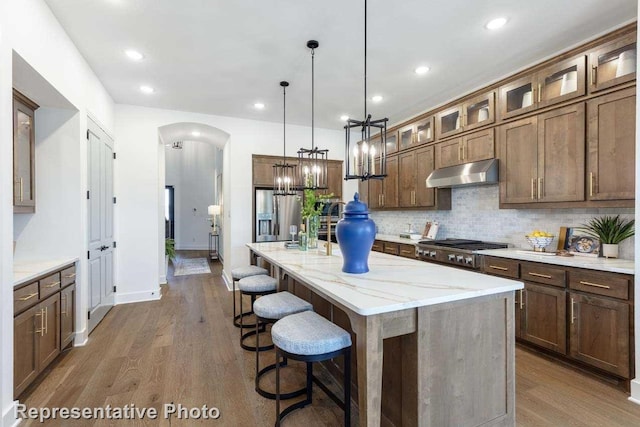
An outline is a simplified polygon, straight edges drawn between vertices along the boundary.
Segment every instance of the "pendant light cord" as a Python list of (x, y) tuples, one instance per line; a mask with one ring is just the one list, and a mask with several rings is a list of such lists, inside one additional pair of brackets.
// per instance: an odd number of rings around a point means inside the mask
[(364, 29), (364, 33), (365, 31), (364, 38), (364, 115), (365, 121), (367, 118), (367, 0), (365, 0)]
[(283, 164), (286, 164), (286, 110), (286, 86), (282, 84), (283, 90)]
[(314, 68), (315, 56), (315, 52), (314, 48), (311, 49), (312, 63), (312, 151), (315, 147), (314, 142), (314, 79), (315, 73)]

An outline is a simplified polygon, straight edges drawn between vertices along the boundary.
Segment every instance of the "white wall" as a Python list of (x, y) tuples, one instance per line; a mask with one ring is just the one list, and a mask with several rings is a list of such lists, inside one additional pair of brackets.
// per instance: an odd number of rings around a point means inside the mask
[[(113, 101), (44, 2), (40, 0), (0, 1), (0, 186), (3, 190), (0, 197), (0, 414), (0, 427), (10, 426), (14, 423), (13, 400), (13, 330), (12, 284), (13, 280), (13, 242), (12, 171), (12, 64), (14, 50), (45, 81), (74, 106), (78, 117), (65, 121), (64, 113), (52, 113), (50, 124), (54, 129), (56, 120), (60, 123), (62, 147), (71, 157), (64, 161), (69, 163), (70, 170), (56, 178), (66, 183), (73, 175), (75, 182), (70, 193), (60, 188), (57, 195), (70, 206), (70, 215), (78, 221), (75, 235), (67, 248), (72, 252), (80, 245), (87, 245), (77, 241), (78, 231), (82, 237), (86, 228), (86, 202), (83, 197), (83, 190), (73, 194), (77, 188), (86, 188), (86, 145), (82, 144), (87, 115), (91, 114), (110, 132), (114, 127)], [(40, 214), (39, 209), (31, 219), (24, 220), (20, 234), (26, 245), (38, 231), (46, 241), (53, 242), (51, 224), (47, 218), (37, 218)], [(79, 267), (80, 275), (78, 279), (80, 286), (77, 313), (85, 312), (87, 304), (85, 300), (87, 279), (85, 261), (81, 261)], [(37, 194), (37, 205), (42, 198), (44, 213), (49, 209), (52, 193), (45, 193), (44, 186)], [(80, 331), (81, 341), (86, 335), (86, 316), (77, 316), (76, 328)], [(75, 152), (71, 154), (71, 139), (75, 139)], [(50, 146), (46, 143), (41, 147), (46, 151)], [(77, 255), (81, 258), (82, 249)]]
[(211, 144), (198, 141), (184, 141), (183, 149), (174, 149), (169, 146), (165, 147), (165, 186), (174, 185), (174, 195), (175, 233), (176, 249), (208, 249), (208, 235), (212, 228), (207, 209), (209, 205), (213, 205), (216, 200), (215, 188), (216, 172), (216, 158), (221, 156), (222, 152)]
[[(215, 127), (231, 135), (224, 148), (223, 182), (224, 211), (223, 215), (224, 231), (224, 270), (227, 274), (232, 268), (248, 262), (248, 252), (244, 244), (251, 241), (252, 189), (252, 154), (280, 155), (282, 148), (282, 124), (177, 111), (122, 105), (117, 105), (116, 110), (116, 150), (118, 154), (116, 177), (119, 217), (117, 226), (120, 232), (117, 256), (119, 268), (117, 274), (118, 292), (137, 296), (141, 300), (153, 298), (150, 294), (158, 291), (160, 262), (164, 262), (159, 251), (159, 223), (162, 219), (158, 212), (160, 188), (164, 188), (163, 178), (158, 178), (164, 166), (165, 148), (159, 143), (158, 128), (172, 123), (185, 122), (199, 123)], [(316, 144), (330, 149), (329, 156), (334, 159), (341, 159), (343, 151), (343, 131), (316, 129)], [(287, 155), (293, 156), (300, 146), (310, 147), (310, 128), (298, 126), (287, 126), (287, 138), (297, 142), (296, 146), (289, 144)], [(351, 180), (345, 195), (354, 190), (358, 184)], [(139, 254), (153, 254), (142, 259)]]

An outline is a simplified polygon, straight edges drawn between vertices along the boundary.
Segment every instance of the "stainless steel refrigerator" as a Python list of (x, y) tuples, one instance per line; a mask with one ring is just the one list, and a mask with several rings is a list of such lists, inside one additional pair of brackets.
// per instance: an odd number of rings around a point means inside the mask
[(301, 220), (301, 213), (300, 198), (297, 196), (274, 196), (273, 190), (256, 190), (255, 197), (255, 242), (274, 241), (280, 241), (291, 240), (290, 227), (292, 225), (299, 227)]

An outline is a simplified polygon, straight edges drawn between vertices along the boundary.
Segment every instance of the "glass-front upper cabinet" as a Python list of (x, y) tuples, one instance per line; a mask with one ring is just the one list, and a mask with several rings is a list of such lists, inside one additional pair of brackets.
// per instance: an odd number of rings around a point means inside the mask
[(414, 144), (415, 140), (415, 126), (412, 122), (412, 124), (402, 127), (399, 131), (399, 149), (402, 150), (409, 148)]
[(537, 103), (538, 108), (561, 102), (577, 97), (582, 96), (586, 93), (585, 78), (586, 75), (585, 70), (586, 57), (583, 54), (548, 67), (538, 72), (538, 93)]
[(386, 154), (394, 153), (398, 151), (398, 131), (388, 131), (387, 133), (386, 146)]
[(495, 95), (493, 91), (466, 101), (463, 105), (464, 121), (464, 130), (466, 131), (495, 122), (495, 112), (494, 103)]
[(463, 130), (462, 126), (463, 124), (462, 115), (462, 106), (458, 106), (439, 112), (436, 117), (438, 139), (459, 133)]
[(433, 115), (428, 117), (420, 120), (415, 123), (415, 138), (415, 144), (423, 144), (431, 142), (434, 140), (434, 119)]
[(637, 55), (636, 34), (635, 32), (603, 46), (590, 54), (589, 62), (590, 78), (589, 84), (590, 92), (594, 92), (631, 81), (636, 79), (636, 59)]
[(13, 94), (13, 174), (14, 182), (13, 191), (14, 213), (35, 213), (35, 125), (34, 127), (35, 111), (39, 106), (14, 89)]
[(583, 54), (549, 66), (533, 74), (528, 75), (500, 87), (500, 117), (504, 119), (519, 115), (537, 109), (584, 95), (586, 90), (585, 71), (586, 58)]

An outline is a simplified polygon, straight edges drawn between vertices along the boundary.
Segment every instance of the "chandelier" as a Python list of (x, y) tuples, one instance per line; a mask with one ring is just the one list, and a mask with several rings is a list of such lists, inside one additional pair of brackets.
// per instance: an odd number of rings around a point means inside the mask
[(292, 195), (296, 194), (296, 186), (294, 181), (296, 174), (296, 165), (294, 164), (287, 163), (286, 158), (286, 89), (289, 85), (288, 81), (281, 81), (280, 84), (283, 90), (283, 152), (282, 163), (276, 163), (273, 167), (273, 176), (274, 180), (273, 185), (273, 189), (274, 195)]

